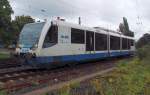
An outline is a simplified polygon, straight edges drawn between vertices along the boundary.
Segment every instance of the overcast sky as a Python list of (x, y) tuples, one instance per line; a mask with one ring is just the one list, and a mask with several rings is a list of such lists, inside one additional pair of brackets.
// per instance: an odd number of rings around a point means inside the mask
[(117, 30), (120, 22), (122, 22), (122, 17), (126, 17), (128, 20), (131, 31), (135, 31), (136, 39), (137, 39), (145, 33), (149, 31), (150, 31), (150, 0), (9, 0), (12, 7), (14, 11), (14, 13), (13, 18), (14, 16), (23, 15), (29, 15), (37, 19), (53, 18), (53, 19), (59, 16), (66, 19), (66, 20), (70, 22), (77, 23), (78, 19), (79, 15), (82, 19), (82, 23), (83, 25), (92, 27), (97, 26), (105, 27), (110, 29)]

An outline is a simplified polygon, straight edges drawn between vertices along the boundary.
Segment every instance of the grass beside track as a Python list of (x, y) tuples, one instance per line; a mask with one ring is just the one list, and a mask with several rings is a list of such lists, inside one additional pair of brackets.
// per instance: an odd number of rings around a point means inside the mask
[(1, 53), (0, 51), (0, 61), (2, 59), (6, 59), (10, 58), (10, 55), (5, 53)]
[(118, 63), (115, 69), (110, 72), (109, 73), (94, 77), (91, 79), (87, 81), (86, 80), (81, 83), (67, 83), (61, 88), (55, 91), (51, 91), (44, 94), (43, 95), (81, 95), (150, 95), (150, 90), (149, 92), (150, 86), (150, 64), (144, 62), (142, 61), (144, 60), (139, 60), (138, 58), (134, 58), (134, 59), (127, 60), (123, 60)]

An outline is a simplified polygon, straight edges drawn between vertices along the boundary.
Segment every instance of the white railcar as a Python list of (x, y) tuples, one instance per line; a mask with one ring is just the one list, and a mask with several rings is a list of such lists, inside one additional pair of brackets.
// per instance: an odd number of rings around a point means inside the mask
[(71, 62), (83, 62), (85, 61), (103, 59), (109, 57), (114, 57), (131, 55), (133, 54), (135, 49), (134, 42), (134, 38), (132, 37), (126, 36), (119, 32), (114, 31), (105, 29), (100, 27), (91, 28), (65, 22), (66, 21), (55, 20), (53, 21), (49, 21), (37, 23), (34, 23), (26, 24), (20, 34), (19, 42), (19, 46), (20, 47), (16, 48), (16, 53), (20, 56), (25, 57), (27, 65), (28, 64), (38, 67), (46, 67), (54, 65), (60, 65), (64, 63), (68, 63), (71, 64)]

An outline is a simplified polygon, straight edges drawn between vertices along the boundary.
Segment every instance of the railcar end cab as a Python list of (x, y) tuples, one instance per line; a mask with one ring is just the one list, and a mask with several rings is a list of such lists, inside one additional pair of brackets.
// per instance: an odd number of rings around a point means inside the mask
[(39, 23), (30, 23), (25, 25), (22, 30), (19, 37), (18, 47), (16, 49), (16, 54), (21, 55), (30, 54), (28, 53), (33, 54), (34, 54), (38, 47), (39, 39), (41, 35), (43, 28), (45, 24), (45, 22), (41, 22)]
[(57, 44), (58, 42), (58, 26), (55, 24), (51, 22), (41, 22), (39, 23), (30, 23), (25, 25), (22, 30), (20, 34), (19, 40), (19, 44), (17, 49), (16, 47), (16, 54), (21, 55), (31, 54), (32, 55), (39, 55), (41, 50), (51, 47)]

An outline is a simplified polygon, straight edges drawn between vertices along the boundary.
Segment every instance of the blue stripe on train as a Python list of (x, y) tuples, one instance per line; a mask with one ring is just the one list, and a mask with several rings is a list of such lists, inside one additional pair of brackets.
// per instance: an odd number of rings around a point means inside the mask
[(115, 57), (125, 55), (123, 56), (128, 55), (129, 55), (132, 53), (128, 51), (125, 51), (121, 52), (111, 52), (109, 56), (109, 53), (105, 52), (107, 53), (100, 53), (92, 54), (88, 54), (74, 55), (67, 55), (63, 56), (51, 57), (52, 56), (48, 57), (44, 56), (45, 57), (38, 57), (34, 59), (33, 59), (28, 63), (34, 63), (32, 62), (37, 63), (45, 63), (60, 62), (65, 62), (76, 61), (77, 62), (86, 60), (99, 59), (103, 59), (107, 57)]
[(62, 61), (82, 61), (86, 60), (91, 59), (104, 58), (109, 56), (108, 53), (98, 53), (96, 54), (86, 54), (76, 55), (62, 56)]

